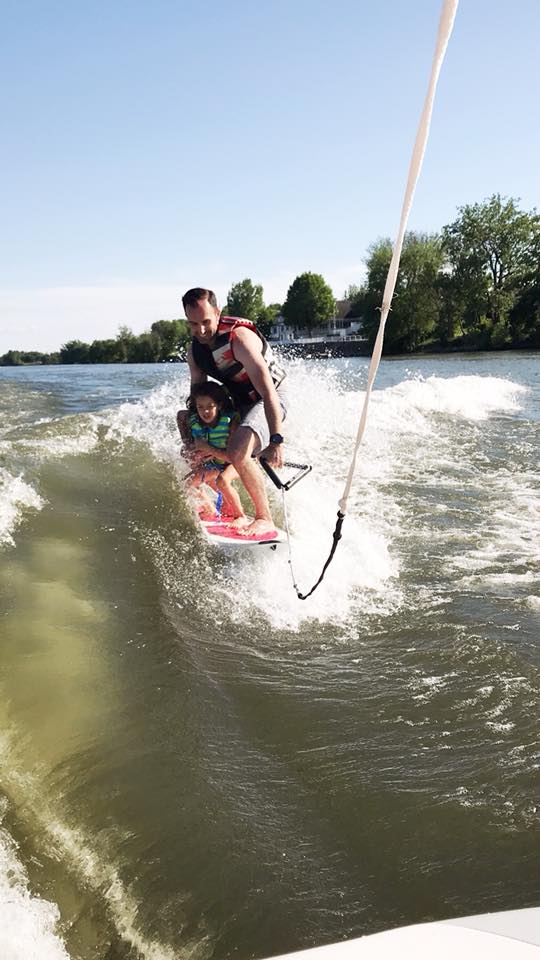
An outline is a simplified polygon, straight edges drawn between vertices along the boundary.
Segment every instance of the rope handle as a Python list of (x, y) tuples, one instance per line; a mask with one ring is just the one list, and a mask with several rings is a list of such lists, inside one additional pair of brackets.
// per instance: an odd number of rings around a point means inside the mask
[(284, 466), (290, 468), (296, 469), (297, 473), (289, 480), (284, 483), (270, 466), (265, 458), (260, 458), (261, 465), (270, 479), (279, 490), (289, 490), (312, 470), (312, 466), (307, 464), (298, 464), (289, 462), (285, 462)]
[[(332, 560), (342, 534), (341, 532), (345, 515), (339, 509), (336, 517), (338, 517), (334, 531), (332, 545), (330, 552), (321, 572), (319, 578), (308, 593), (302, 594), (299, 590), (293, 574), (293, 583), (298, 599), (303, 600), (308, 599), (321, 583), (328, 567)], [(292, 563), (289, 559), (289, 563), (292, 572)]]

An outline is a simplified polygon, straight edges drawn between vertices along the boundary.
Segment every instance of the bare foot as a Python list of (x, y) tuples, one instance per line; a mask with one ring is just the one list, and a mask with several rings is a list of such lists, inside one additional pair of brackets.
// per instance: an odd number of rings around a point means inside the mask
[(260, 519), (256, 519), (247, 525), (242, 531), (245, 535), (259, 537), (267, 534), (276, 532), (276, 527), (272, 520)]
[(250, 523), (249, 518), (244, 515), (241, 515), (233, 519), (228, 520), (228, 526), (234, 529), (241, 530), (247, 527)]
[(191, 501), (192, 505), (196, 511), (198, 516), (201, 521), (206, 522), (216, 520), (217, 516), (215, 505), (209, 497), (199, 491), (198, 490)]

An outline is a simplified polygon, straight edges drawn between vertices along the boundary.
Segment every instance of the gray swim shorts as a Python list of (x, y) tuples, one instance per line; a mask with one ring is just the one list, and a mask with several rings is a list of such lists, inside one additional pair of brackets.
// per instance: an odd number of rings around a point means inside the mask
[[(241, 407), (239, 411), (241, 418), (239, 426), (247, 427), (251, 429), (256, 436), (256, 443), (253, 452), (253, 456), (257, 456), (268, 446), (270, 433), (264, 409), (264, 404), (262, 400), (249, 407)], [(279, 398), (283, 421), (286, 418), (288, 405), (288, 398), (284, 388), (278, 388), (277, 393)]]

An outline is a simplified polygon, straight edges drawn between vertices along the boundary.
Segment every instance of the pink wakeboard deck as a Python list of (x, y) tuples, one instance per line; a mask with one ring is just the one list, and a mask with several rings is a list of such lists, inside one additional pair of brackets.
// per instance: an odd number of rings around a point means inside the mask
[(206, 539), (216, 546), (224, 546), (236, 548), (259, 546), (270, 546), (273, 550), (278, 545), (285, 542), (286, 537), (283, 531), (278, 528), (259, 536), (252, 536), (244, 534), (240, 531), (229, 526), (228, 521), (216, 514), (212, 515), (207, 512), (198, 513), (198, 519)]

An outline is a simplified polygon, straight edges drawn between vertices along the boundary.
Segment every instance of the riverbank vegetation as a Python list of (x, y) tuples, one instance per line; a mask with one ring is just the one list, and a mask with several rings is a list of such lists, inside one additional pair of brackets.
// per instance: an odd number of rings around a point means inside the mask
[[(518, 208), (516, 201), (496, 195), (483, 203), (460, 207), (456, 219), (438, 234), (409, 233), (405, 239), (396, 288), (385, 332), (385, 351), (395, 353), (408, 352), (428, 347), (475, 349), (500, 349), (510, 347), (540, 347), (540, 218), (535, 211), (527, 214)], [(355, 297), (353, 312), (363, 317), (363, 328), (369, 340), (374, 341), (379, 323), (379, 309), (392, 252), (391, 240), (379, 240), (369, 248), (367, 263), (367, 280)]]
[[(540, 347), (540, 215), (521, 210), (516, 200), (495, 195), (483, 202), (460, 207), (456, 219), (435, 234), (409, 232), (405, 238), (395, 293), (385, 330), (385, 352), (395, 354), (423, 350), (478, 350)], [(98, 363), (163, 362), (183, 355), (190, 338), (184, 319), (155, 321), (149, 331), (136, 336), (124, 325), (114, 339), (94, 340), (90, 345), (77, 339), (64, 344), (58, 353), (47, 354), (10, 350), (0, 358), (0, 365), (44, 363)], [(307, 272), (293, 280), (284, 303), (264, 305), (263, 288), (247, 278), (233, 285), (227, 297), (226, 313), (247, 318), (258, 324), (266, 335), (280, 313), (288, 326), (313, 332), (328, 322), (335, 308), (332, 291), (321, 275)], [(349, 316), (362, 319), (364, 336), (372, 343), (377, 333), (384, 286), (392, 254), (392, 240), (383, 237), (370, 246), (366, 260), (367, 273), (364, 282), (350, 287), (344, 297), (350, 301)]]
[(57, 353), (45, 354), (34, 351), (28, 352), (12, 350), (0, 357), (0, 365), (49, 364), (130, 363), (163, 362), (178, 358), (179, 350), (185, 349), (190, 338), (186, 322), (180, 319), (155, 321), (149, 331), (135, 336), (127, 326), (121, 326), (115, 339), (95, 340), (89, 344), (79, 340), (72, 340), (63, 345)]

